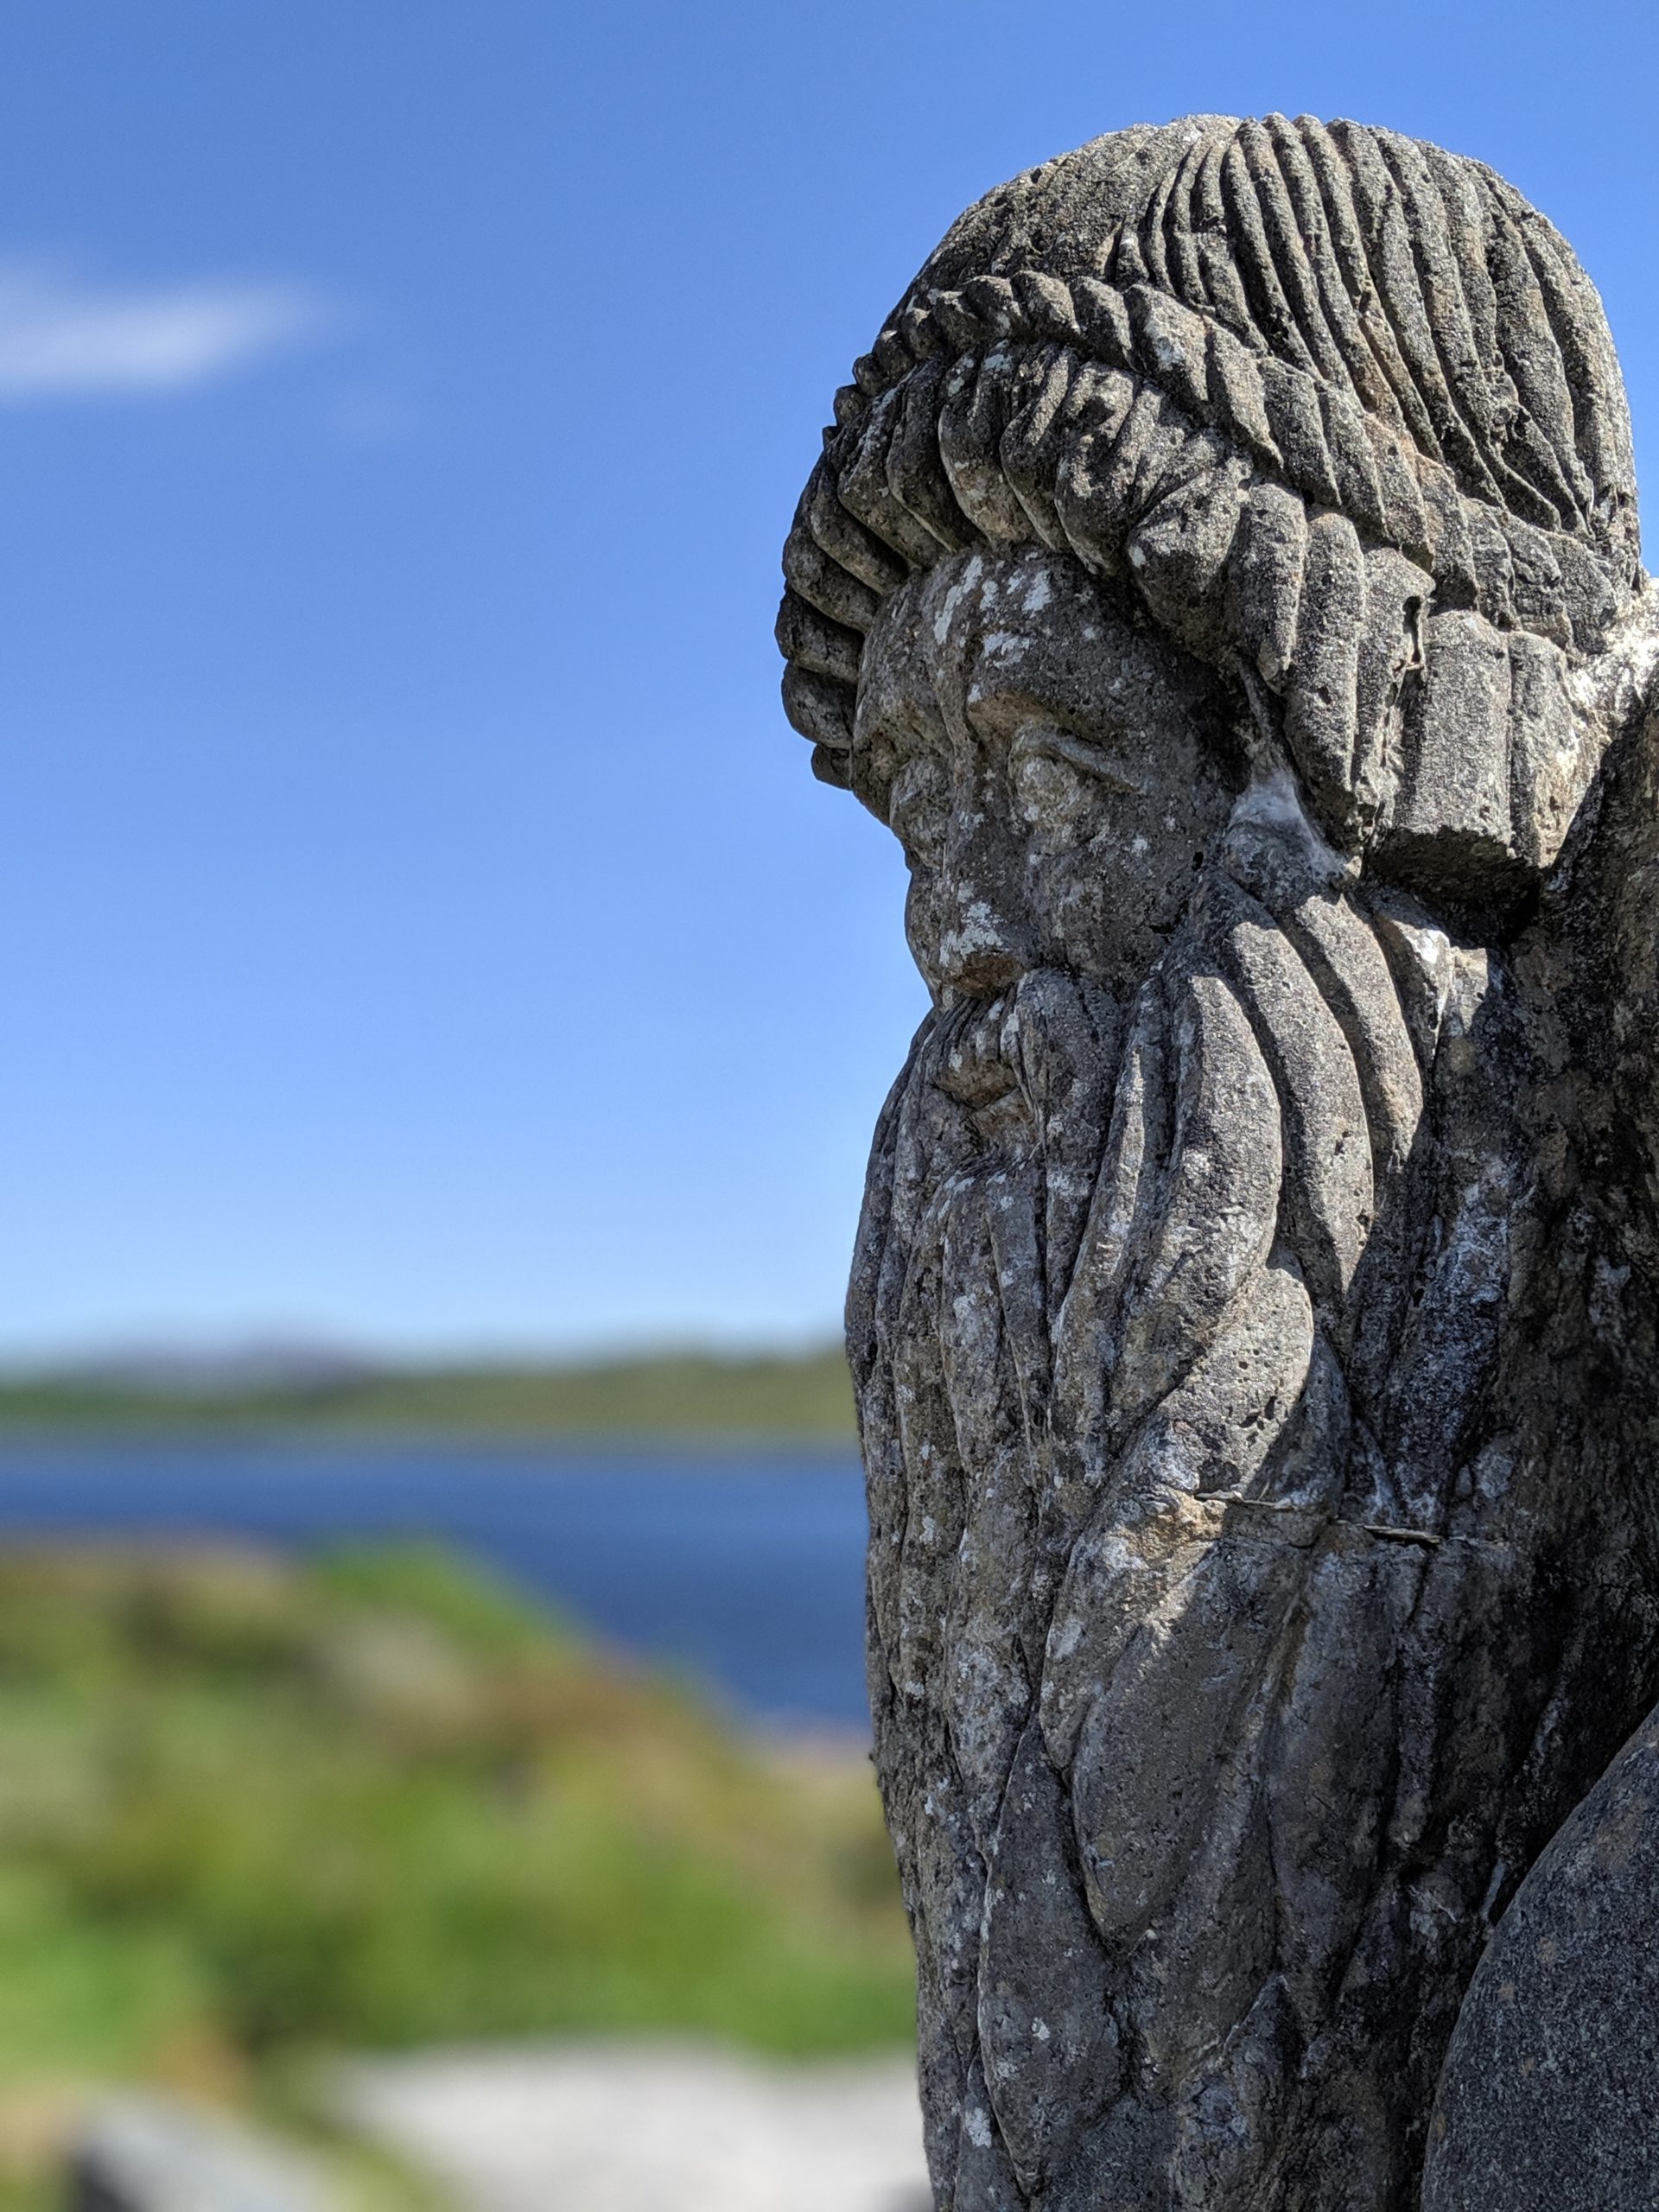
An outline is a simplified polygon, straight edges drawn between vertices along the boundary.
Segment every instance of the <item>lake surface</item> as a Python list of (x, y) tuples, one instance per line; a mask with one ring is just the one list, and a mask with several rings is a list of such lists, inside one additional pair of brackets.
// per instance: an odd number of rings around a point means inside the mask
[(861, 1476), (855, 1453), (706, 1452), (479, 1445), (193, 1440), (188, 1442), (11, 1440), (0, 1446), (0, 1535), (234, 1536), (298, 1549), (367, 1535), (436, 1538), (464, 1550), (614, 1645), (693, 1675), (739, 1711), (763, 1721), (868, 1726), (861, 1654), (864, 1512)]

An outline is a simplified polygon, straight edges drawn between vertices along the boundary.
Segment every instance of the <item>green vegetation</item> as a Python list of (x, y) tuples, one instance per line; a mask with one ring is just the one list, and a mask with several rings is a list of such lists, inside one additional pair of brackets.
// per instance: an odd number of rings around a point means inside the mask
[(907, 1944), (868, 1770), (830, 1758), (785, 1768), (735, 1741), (688, 1696), (661, 1682), (607, 1670), (575, 1638), (448, 1556), (424, 1548), (371, 1548), (296, 1567), (253, 1553), (0, 1553), (0, 2089), (122, 2075), (233, 2092), (332, 2049), (561, 2031), (702, 2030), (785, 2053), (849, 2049), (903, 2039), (912, 2020)]
[(238, 1385), (232, 1379), (187, 1388), (166, 1378), (62, 1372), (0, 1381), (0, 1427), (172, 1431), (282, 1428), (440, 1433), (501, 1437), (664, 1435), (842, 1441), (853, 1434), (852, 1400), (844, 1357), (833, 1348), (809, 1354), (727, 1357), (690, 1353), (619, 1359), (582, 1365), (513, 1366), (503, 1364), (341, 1370), (316, 1378)]

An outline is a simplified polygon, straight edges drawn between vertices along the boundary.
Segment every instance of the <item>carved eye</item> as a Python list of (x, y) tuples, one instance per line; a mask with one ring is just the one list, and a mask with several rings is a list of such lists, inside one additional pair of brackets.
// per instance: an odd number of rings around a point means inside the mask
[(944, 765), (935, 755), (925, 753), (912, 756), (900, 766), (889, 788), (888, 823), (910, 855), (926, 862), (935, 862), (942, 849), (950, 804), (949, 779)]
[(1014, 799), (1021, 818), (1031, 827), (1065, 827), (1075, 821), (1091, 802), (1090, 779), (1064, 759), (1034, 748), (1016, 755), (1012, 763)]
[(1024, 821), (1033, 829), (1068, 829), (1101, 797), (1103, 786), (1121, 790), (1131, 787), (1103, 751), (1054, 726), (1030, 722), (1019, 730), (1010, 748), (1009, 768), (1015, 804)]

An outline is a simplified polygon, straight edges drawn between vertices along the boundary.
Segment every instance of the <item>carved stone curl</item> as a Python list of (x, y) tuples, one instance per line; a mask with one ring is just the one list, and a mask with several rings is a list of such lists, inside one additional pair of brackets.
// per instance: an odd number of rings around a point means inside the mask
[(924, 2112), (940, 2207), (1115, 2212), (1402, 2212), (1414, 2202), (1438, 2066), (1485, 1936), (1541, 1847), (1659, 1691), (1654, 1410), (1656, 745), (1646, 721), (1659, 619), (1639, 563), (1630, 425), (1597, 295), (1558, 233), (1490, 169), (1382, 130), (1211, 118), (1111, 135), (995, 191), (952, 226), (839, 397), (785, 554), (785, 703), (825, 779), (849, 787), (901, 837), (912, 869), (906, 929), (934, 1001), (878, 1126), (848, 1311), (870, 1503), (869, 1662), (879, 1771), (916, 1936)]

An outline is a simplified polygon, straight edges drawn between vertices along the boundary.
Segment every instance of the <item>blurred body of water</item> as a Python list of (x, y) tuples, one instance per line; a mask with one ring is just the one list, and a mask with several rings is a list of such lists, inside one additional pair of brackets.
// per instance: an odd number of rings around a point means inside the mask
[(741, 1713), (771, 1722), (868, 1726), (861, 1654), (864, 1515), (861, 1474), (855, 1454), (596, 1450), (443, 1443), (329, 1443), (286, 1440), (8, 1442), (0, 1447), (0, 1536), (242, 1537), (296, 1548), (372, 1535), (438, 1539), (466, 1551), (606, 1640), (696, 1675)]

